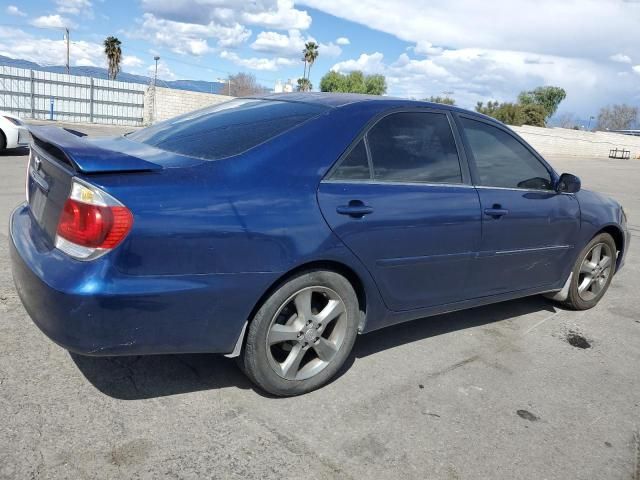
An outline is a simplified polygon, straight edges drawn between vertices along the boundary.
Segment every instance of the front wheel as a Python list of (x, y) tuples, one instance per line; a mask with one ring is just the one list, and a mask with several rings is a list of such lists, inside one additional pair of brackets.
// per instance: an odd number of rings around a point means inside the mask
[(610, 234), (602, 233), (593, 238), (581, 253), (574, 267), (567, 300), (563, 303), (573, 310), (585, 310), (594, 307), (604, 295), (610, 284), (615, 273), (616, 263), (616, 245)]
[(251, 321), (241, 359), (241, 366), (252, 381), (269, 393), (280, 396), (291, 396), (306, 393), (324, 385), (334, 376), (347, 359), (355, 341), (360, 313), (356, 293), (348, 280), (335, 272), (325, 271), (312, 271), (292, 278), (277, 289), (262, 305)]

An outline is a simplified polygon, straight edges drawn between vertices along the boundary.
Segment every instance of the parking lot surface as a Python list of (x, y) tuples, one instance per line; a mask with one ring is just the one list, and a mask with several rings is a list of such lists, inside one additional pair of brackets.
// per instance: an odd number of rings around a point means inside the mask
[[(580, 175), (584, 187), (606, 193), (624, 203), (634, 236), (626, 266), (615, 278), (607, 295), (596, 308), (583, 312), (565, 311), (539, 296), (416, 321), (359, 337), (346, 369), (329, 385), (304, 397), (273, 399), (254, 389), (230, 359), (215, 355), (91, 358), (72, 355), (48, 340), (29, 319), (15, 292), (11, 278), (6, 227), (11, 210), (24, 199), (26, 149), (0, 153), (0, 217), (5, 224), (0, 237), (0, 478), (231, 478), (384, 479), (395, 478), (466, 479), (640, 479), (640, 160), (550, 159), (555, 168)], [(126, 129), (74, 127), (92, 134), (118, 134)]]

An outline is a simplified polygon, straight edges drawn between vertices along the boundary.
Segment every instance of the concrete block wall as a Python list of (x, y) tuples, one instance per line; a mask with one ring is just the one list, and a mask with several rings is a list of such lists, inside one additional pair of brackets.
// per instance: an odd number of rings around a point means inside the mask
[[(147, 124), (168, 119), (172, 117), (208, 106), (224, 102), (234, 98), (229, 96), (173, 89), (161, 87), (155, 87), (155, 101), (153, 98), (153, 87), (149, 87), (145, 95), (145, 112), (144, 117)], [(155, 116), (153, 113), (155, 103)]]
[(640, 137), (604, 132), (591, 132), (559, 128), (546, 128), (527, 126), (520, 127), (510, 127), (536, 149), (540, 154), (552, 156), (599, 157), (608, 158), (610, 150), (616, 148), (630, 150), (631, 159), (638, 159), (640, 155)]

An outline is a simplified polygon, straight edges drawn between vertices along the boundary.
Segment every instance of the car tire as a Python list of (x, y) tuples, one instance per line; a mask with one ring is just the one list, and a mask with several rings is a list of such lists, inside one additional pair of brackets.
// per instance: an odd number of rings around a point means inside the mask
[(614, 239), (608, 233), (602, 233), (593, 238), (581, 252), (572, 272), (572, 276), (567, 299), (562, 303), (567, 307), (574, 310), (586, 310), (594, 307), (605, 294), (615, 273), (616, 265), (616, 247)]
[(277, 288), (262, 304), (249, 324), (247, 336), (239, 362), (243, 371), (254, 383), (267, 392), (276, 396), (293, 396), (306, 393), (325, 385), (341, 368), (351, 352), (357, 334), (360, 312), (357, 296), (351, 283), (340, 274), (330, 271), (308, 271), (300, 274), (290, 279)]
[(6, 138), (4, 133), (1, 129), (0, 132), (0, 152), (4, 151), (6, 148)]

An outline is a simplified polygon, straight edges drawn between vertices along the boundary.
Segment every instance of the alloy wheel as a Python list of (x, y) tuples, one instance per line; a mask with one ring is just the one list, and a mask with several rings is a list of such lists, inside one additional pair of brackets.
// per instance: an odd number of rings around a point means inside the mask
[(609, 245), (602, 243), (595, 244), (584, 258), (580, 268), (578, 282), (578, 293), (581, 299), (585, 301), (591, 301), (599, 295), (606, 286), (611, 273), (614, 259), (613, 253)]
[(326, 368), (338, 353), (344, 341), (347, 331), (347, 312), (344, 302), (336, 292), (326, 287), (317, 286), (301, 289), (286, 300), (273, 317), (267, 335), (267, 354), (270, 366), (281, 377), (290, 380), (303, 380), (313, 377)]

